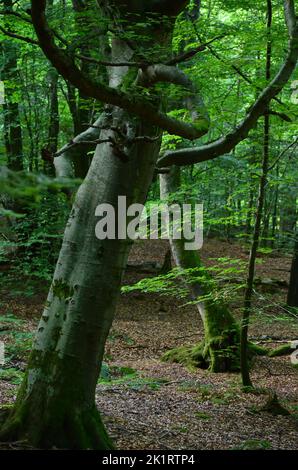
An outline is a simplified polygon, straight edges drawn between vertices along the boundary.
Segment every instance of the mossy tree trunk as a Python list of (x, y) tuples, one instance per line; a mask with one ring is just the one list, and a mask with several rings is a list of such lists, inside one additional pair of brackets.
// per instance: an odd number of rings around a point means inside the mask
[[(241, 351), (240, 356), (242, 383), (244, 387), (252, 387), (249, 368), (249, 351), (248, 332), (250, 316), (252, 308), (253, 288), (257, 255), (261, 236), (261, 226), (264, 213), (264, 208), (266, 200), (266, 191), (269, 168), (270, 150), (270, 119), (269, 108), (268, 106), (264, 118), (263, 151), (262, 167), (262, 171), (260, 179), (256, 214), (248, 265), (248, 274), (244, 298), (244, 306), (241, 327)], [(267, 0), (267, 39), (266, 62), (266, 80), (269, 81), (271, 74), (271, 61), (272, 45), (271, 38), (272, 16), (272, 4), (271, 0)]]
[[(192, 347), (181, 347), (168, 352), (163, 358), (176, 361), (190, 366), (208, 368), (214, 372), (221, 372), (235, 370), (239, 370), (239, 346), (240, 348), (239, 326), (226, 305), (221, 301), (212, 299), (212, 292), (215, 287), (214, 282), (211, 277), (203, 268), (198, 251), (189, 251), (185, 250), (185, 241), (182, 234), (181, 239), (176, 239), (170, 238), (170, 243), (173, 257), (177, 266), (182, 270), (181, 277), (190, 289), (191, 295), (194, 300), (198, 299), (196, 304), (202, 320), (204, 329), (204, 340), (199, 344)], [(166, 200), (178, 190), (180, 185), (180, 168), (172, 166), (168, 173), (160, 175), (160, 180), (161, 198)], [(197, 269), (198, 280), (194, 280), (192, 276)], [(190, 276), (189, 270), (194, 270)]]
[[(208, 368), (214, 372), (222, 372), (232, 370), (239, 370), (239, 326), (233, 317), (228, 308), (223, 302), (212, 299), (212, 291), (215, 286), (211, 276), (204, 272), (198, 251), (189, 251), (185, 250), (185, 240), (182, 233), (181, 239), (176, 239), (170, 238), (171, 251), (176, 264), (182, 271), (182, 277), (188, 286), (192, 297), (195, 300), (203, 296), (204, 300), (199, 300), (196, 304), (203, 323), (204, 331), (204, 340), (200, 343), (192, 347), (187, 347), (177, 348), (165, 354), (164, 359), (173, 360), (183, 363), (190, 366)], [(172, 166), (168, 173), (160, 174), (160, 191), (162, 199), (167, 200), (170, 198), (172, 203), (172, 195), (179, 190), (181, 173), (179, 167)], [(200, 5), (195, 2), (189, 12), (193, 21), (200, 16)], [(199, 281), (194, 282), (190, 280), (186, 270), (193, 270), (198, 270)], [(182, 45), (184, 48), (187, 42), (191, 42), (191, 38)], [(204, 104), (202, 100), (202, 109), (204, 109)], [(207, 119), (207, 111), (205, 110)]]
[[(7, 417), (1, 429), (0, 440), (26, 440), (36, 447), (45, 448), (90, 449), (109, 449), (113, 446), (106, 432), (95, 403), (95, 391), (104, 352), (105, 343), (113, 318), (122, 278), (132, 241), (126, 237), (126, 227), (130, 220), (124, 217), (124, 223), (117, 219), (118, 209), (118, 196), (125, 196), (127, 207), (133, 203), (144, 204), (151, 183), (160, 147), (160, 130), (153, 125), (142, 123), (140, 119), (133, 118), (120, 108), (108, 106), (105, 112), (103, 129), (100, 133), (100, 139), (106, 142), (97, 145), (87, 176), (78, 191), (68, 221), (61, 250), (43, 314), (39, 324), (34, 345), (23, 382), (19, 390), (15, 405)], [(98, 221), (95, 215), (96, 207), (100, 204), (111, 204), (116, 211), (116, 239), (99, 240), (95, 235), (95, 228)], [(135, 54), (125, 42), (116, 37), (112, 44), (112, 61), (127, 60)], [(110, 74), (110, 86), (118, 89), (128, 77), (132, 85), (137, 74), (128, 74), (128, 67), (115, 67)], [(171, 30), (157, 37), (153, 33), (152, 42), (170, 50)], [(153, 92), (151, 102), (159, 109), (159, 98)], [(117, 143), (112, 145), (107, 139)], [(123, 235), (117, 235), (119, 229)]]
[[(106, 434), (94, 402), (95, 390), (103, 356), (105, 343), (113, 318), (122, 276), (131, 242), (127, 240), (100, 240), (95, 237), (95, 210), (98, 204), (111, 203), (117, 213), (119, 195), (127, 196), (127, 204), (144, 202), (151, 181), (158, 152), (159, 144), (142, 144), (134, 145), (129, 154), (129, 161), (124, 163), (116, 156), (108, 143), (97, 147), (88, 175), (78, 191), (65, 232), (63, 244), (46, 304), (38, 329), (34, 346), (23, 383), (19, 391), (16, 404), (2, 429), (0, 439), (27, 439), (36, 446), (80, 449), (87, 448), (102, 449), (112, 447)], [(138, 135), (154, 135), (156, 130), (138, 126)], [(124, 114), (115, 108), (110, 119), (123, 122)], [(102, 131), (102, 139), (112, 135), (111, 131)]]

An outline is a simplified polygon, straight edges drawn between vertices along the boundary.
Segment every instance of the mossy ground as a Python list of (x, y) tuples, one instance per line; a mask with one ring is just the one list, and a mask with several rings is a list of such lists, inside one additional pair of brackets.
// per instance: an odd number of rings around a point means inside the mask
[[(240, 366), (239, 354), (240, 348), (239, 342), (234, 344), (228, 345), (224, 342), (224, 338), (220, 337), (215, 337), (212, 342), (207, 343), (203, 341), (192, 346), (181, 346), (172, 349), (163, 354), (161, 360), (182, 364), (190, 370), (194, 370), (198, 368), (208, 369), (212, 372), (240, 372)], [(251, 359), (255, 356), (263, 356), (276, 357), (290, 354), (294, 349), (289, 345), (284, 345), (275, 349), (271, 349), (249, 342), (249, 358)]]

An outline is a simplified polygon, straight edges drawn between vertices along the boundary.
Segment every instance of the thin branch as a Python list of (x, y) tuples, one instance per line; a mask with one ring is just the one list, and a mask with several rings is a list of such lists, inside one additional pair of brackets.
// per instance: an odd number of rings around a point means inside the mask
[(161, 139), (161, 135), (154, 137), (152, 137), (144, 135), (145, 136), (138, 136), (131, 139), (127, 139), (128, 143), (133, 143), (142, 142), (153, 143)]
[(134, 142), (143, 141), (153, 143), (160, 139), (161, 135), (156, 136), (156, 137), (145, 136), (140, 136), (132, 138), (127, 137), (127, 135), (120, 130), (119, 127), (113, 126), (108, 126), (102, 125), (104, 126), (93, 125), (89, 125), (89, 128), (93, 128), (101, 130), (110, 130), (117, 133), (126, 143), (130, 143)]
[[(0, 15), (11, 15), (16, 17), (22, 20), (33, 26), (32, 21), (30, 17), (25, 17), (20, 13), (16, 11), (10, 10), (2, 10), (4, 11), (0, 11)], [(39, 45), (38, 41), (34, 42), (26, 37), (16, 34), (18, 33), (14, 33), (13, 32), (14, 36), (11, 35), (9, 31), (2, 29), (3, 33), (16, 39), (31, 43), (35, 45)], [(53, 31), (53, 35), (63, 44), (68, 48), (70, 48), (67, 42), (59, 33), (54, 30)]]
[(280, 112), (278, 112), (273, 110), (269, 110), (269, 114), (272, 115), (279, 117), (282, 120), (288, 122), (292, 122), (291, 116), (290, 118), (287, 114)]
[[(157, 140), (161, 138), (160, 136), (155, 137), (143, 136), (139, 136), (131, 139), (127, 138), (122, 142), (116, 140), (111, 136), (106, 139), (84, 140), (72, 140), (64, 147), (51, 157), (56, 158), (62, 155), (67, 151), (71, 149), (76, 146), (83, 145), (87, 145), (93, 147), (100, 144), (106, 143), (110, 143), (117, 147), (121, 142), (125, 145), (130, 145), (134, 143), (141, 142), (146, 142), (153, 143), (157, 141)], [(93, 128), (97, 126), (89, 126)]]
[(0, 27), (0, 31), (7, 36), (15, 39), (20, 40), (27, 43), (35, 45), (39, 45), (39, 42), (33, 39), (20, 35), (16, 33), (11, 32), (6, 30), (1, 26)]
[(187, 60), (191, 58), (199, 52), (201, 52), (207, 49), (208, 47), (210, 50), (210, 44), (225, 37), (227, 35), (221, 35), (217, 36), (210, 40), (206, 42), (201, 44), (195, 48), (189, 50), (184, 52), (177, 56), (165, 62), (165, 65), (175, 65), (179, 63), (184, 62)]
[(148, 66), (150, 64), (143, 62), (136, 62), (124, 61), (114, 62), (110, 61), (100, 60), (90, 57), (78, 54), (75, 54), (74, 57), (81, 60), (103, 66), (112, 67), (129, 67), (144, 68)]
[(57, 152), (53, 155), (53, 158), (56, 158), (62, 155), (67, 151), (71, 149), (76, 146), (80, 145), (97, 146), (95, 145), (106, 143), (110, 143), (114, 144), (116, 142), (111, 138), (104, 139), (90, 140), (81, 140), (78, 142), (76, 142), (72, 140), (67, 144), (67, 148), (61, 150)]
[(276, 159), (269, 168), (268, 171), (271, 171), (286, 153), (291, 149), (295, 150), (298, 145), (298, 137), (297, 137), (294, 142), (293, 142), (289, 145), (280, 153)]
[[(254, 84), (253, 80), (244, 72), (237, 66), (233, 64), (227, 64), (225, 61), (218, 53), (209, 43), (207, 47), (213, 56), (222, 63), (229, 66), (232, 70), (238, 74), (245, 82), (255, 87), (257, 91), (262, 91), (262, 90), (259, 86)], [(199, 40), (201, 41), (201, 37), (197, 30), (195, 23), (193, 21), (193, 27), (196, 34)], [(285, 104), (277, 97), (272, 98), (278, 103), (283, 106), (285, 106)]]
[(156, 168), (156, 174), (166, 174), (170, 173), (170, 168)]

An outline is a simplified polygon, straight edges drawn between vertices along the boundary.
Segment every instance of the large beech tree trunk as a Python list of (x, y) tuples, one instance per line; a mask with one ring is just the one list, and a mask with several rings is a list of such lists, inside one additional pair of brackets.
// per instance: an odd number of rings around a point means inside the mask
[[(117, 145), (108, 142), (97, 145), (87, 176), (79, 189), (65, 230), (64, 239), (44, 311), (41, 318), (26, 373), (14, 406), (1, 429), (0, 440), (13, 440), (26, 439), (35, 446), (45, 448), (92, 449), (109, 449), (113, 446), (105, 430), (95, 403), (95, 390), (101, 366), (105, 343), (113, 318), (122, 278), (132, 241), (125, 237), (117, 237), (118, 196), (126, 196), (127, 206), (134, 203), (144, 204), (151, 183), (160, 147), (159, 129), (130, 116), (119, 108), (108, 106), (105, 111), (103, 128), (99, 135), (101, 140), (113, 139)], [(95, 235), (95, 227), (98, 220), (95, 215), (96, 206), (104, 203), (113, 205), (116, 215), (116, 239), (98, 240)], [(113, 42), (113, 60), (129, 56), (127, 44), (117, 39)], [(127, 67), (116, 67), (110, 75), (110, 85), (118, 88), (127, 72)], [(119, 140), (117, 129), (133, 135), (138, 139), (131, 141)], [(170, 35), (165, 35), (161, 38), (165, 47), (170, 45)], [(158, 109), (160, 100), (154, 99)], [(120, 226), (121, 231), (127, 227)]]
[[(235, 370), (239, 370), (240, 360), (240, 335), (239, 326), (226, 305), (222, 302), (212, 299), (212, 292), (214, 284), (211, 278), (203, 268), (198, 251), (187, 251), (184, 246), (186, 241), (181, 235), (181, 239), (170, 239), (171, 250), (176, 264), (182, 271), (182, 277), (186, 282), (194, 300), (203, 296), (204, 300), (198, 300), (197, 305), (203, 324), (204, 330), (204, 340), (200, 343), (192, 347), (181, 347), (170, 351), (165, 354), (164, 359), (176, 361), (189, 366), (208, 368), (214, 372), (221, 372)], [(160, 175), (160, 180), (161, 198), (166, 200), (178, 190), (180, 185), (180, 168), (172, 166), (169, 173)], [(195, 282), (191, 281), (187, 270), (197, 270), (199, 280)]]
[[(63, 244), (46, 304), (40, 323), (24, 381), (18, 395), (16, 404), (1, 433), (1, 438), (17, 439), (26, 438), (35, 445), (43, 447), (74, 448), (110, 448), (111, 444), (105, 432), (94, 402), (95, 390), (103, 356), (106, 338), (112, 322), (122, 276), (131, 243), (129, 240), (98, 240), (95, 236), (95, 209), (99, 203), (110, 203), (117, 209), (117, 195), (127, 196), (127, 204), (144, 202), (152, 177), (160, 144), (142, 143), (134, 146), (129, 155), (129, 161), (125, 163), (118, 158), (109, 144), (102, 144), (97, 147), (88, 175), (78, 191), (65, 232)], [(119, 109), (113, 109), (110, 119), (123, 121), (129, 119)], [(154, 135), (157, 130), (138, 124), (138, 134)], [(106, 138), (114, 132), (102, 131), (102, 138)]]

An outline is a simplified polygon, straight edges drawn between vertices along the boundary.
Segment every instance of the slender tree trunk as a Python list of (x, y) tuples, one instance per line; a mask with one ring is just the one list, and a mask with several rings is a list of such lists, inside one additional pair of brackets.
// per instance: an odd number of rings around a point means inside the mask
[(252, 224), (252, 216), (254, 201), (254, 190), (252, 180), (250, 183), (249, 196), (249, 198), (247, 210), (246, 225), (246, 229), (247, 239), (249, 238), (251, 234)]
[[(277, 227), (278, 223), (278, 210), (279, 190), (279, 186), (277, 185), (274, 190), (274, 195), (273, 210), (272, 219), (271, 236), (271, 240), (270, 244), (271, 248), (274, 248), (276, 244), (276, 239), (275, 241)], [(276, 170), (276, 174), (278, 178), (279, 169), (277, 164)]]
[(297, 217), (297, 195), (292, 189), (287, 187), (281, 193), (281, 203), (280, 226), (280, 230), (283, 237), (283, 241), (282, 245), (287, 248), (289, 240), (291, 237), (296, 225)]
[[(59, 119), (59, 111), (58, 88), (58, 80), (59, 76), (55, 68), (51, 68), (48, 73), (49, 91), (49, 124), (47, 144), (47, 149), (51, 155), (57, 153), (60, 122)], [(55, 175), (55, 169), (52, 161), (45, 161), (44, 165), (46, 173), (50, 175)]]
[(269, 239), (270, 216), (270, 211), (271, 207), (269, 194), (268, 190), (267, 192), (264, 203), (264, 204), (263, 227), (261, 231), (261, 244), (264, 248), (268, 247), (269, 242), (268, 237)]
[[(170, 238), (170, 243), (173, 256), (176, 264), (182, 271), (182, 279), (184, 279), (191, 292), (192, 298), (195, 300), (202, 296), (206, 300), (198, 300), (197, 305), (204, 327), (204, 338), (203, 342), (193, 347), (184, 347), (175, 349), (170, 351), (165, 354), (164, 359), (180, 362), (186, 365), (197, 367), (209, 368), (212, 372), (221, 372), (235, 370), (239, 370), (240, 360), (240, 337), (239, 326), (225, 304), (212, 298), (212, 291), (214, 288), (214, 283), (206, 270), (204, 272), (198, 251), (186, 251), (184, 247), (186, 241), (181, 235), (181, 239), (176, 239)], [(161, 199), (166, 200), (171, 196), (171, 203), (173, 194), (179, 189), (180, 183), (180, 168), (172, 166), (169, 173), (160, 175), (160, 179)], [(187, 270), (192, 270), (196, 269), (200, 281), (194, 282), (189, 282)]]
[[(7, 157), (7, 165), (11, 170), (20, 171), (23, 169), (23, 152), (22, 133), (20, 121), (19, 106), (14, 97), (15, 89), (19, 81), (18, 79), (17, 60), (17, 50), (13, 41), (9, 40), (5, 40), (2, 44), (2, 48), (4, 57), (4, 62), (1, 77), (5, 84), (4, 122), (4, 139)], [(12, 0), (4, 0), (3, 2), (5, 10), (9, 11), (12, 10), (13, 4)], [(10, 28), (9, 23), (6, 28)]]
[[(80, 55), (85, 56), (92, 56), (92, 53), (99, 51), (101, 56), (108, 60), (110, 51), (108, 43), (108, 39), (102, 26), (99, 28), (95, 25), (94, 20), (96, 13), (96, 6), (92, 0), (72, 0), (73, 7), (75, 14), (76, 29), (80, 40), (79, 51)], [(78, 135), (85, 131), (93, 119), (93, 101), (79, 91), (78, 92), (69, 84), (67, 84), (68, 90), (68, 99), (70, 111), (73, 119), (74, 135)], [(73, 150), (72, 155), (72, 160), (74, 168), (74, 173), (77, 178), (85, 178), (90, 164), (90, 158), (87, 153), (91, 150), (88, 146), (83, 147), (81, 146)], [(95, 65), (86, 61), (81, 61), (81, 71), (97, 80), (100, 75), (102, 83), (108, 80), (106, 69), (102, 66)], [(102, 106), (97, 102), (97, 111), (102, 112)], [(90, 14), (94, 10), (94, 15)]]
[[(94, 51), (104, 53), (104, 46), (107, 42), (107, 38), (101, 35), (103, 27), (99, 27), (95, 22), (96, 14), (98, 14), (98, 10), (96, 10), (96, 4), (91, 0), (72, 0), (73, 8), (75, 12), (76, 30), (80, 41), (79, 46), (79, 51), (80, 55), (90, 57)], [(92, 100), (91, 100), (79, 91), (78, 93), (77, 114), (77, 120), (75, 132), (76, 135), (84, 131), (92, 119)], [(100, 75), (103, 82), (103, 77), (106, 72), (105, 68), (102, 65), (98, 71), (99, 66), (86, 61), (81, 61), (81, 70), (87, 75), (96, 79)], [(85, 167), (85, 175), (86, 173), (89, 167)]]
[(290, 281), (287, 299), (287, 304), (290, 306), (294, 307), (298, 307), (298, 233), (296, 233), (293, 258), (292, 261), (291, 270)]
[[(255, 223), (252, 242), (249, 259), (248, 274), (244, 299), (244, 308), (241, 329), (241, 373), (243, 386), (252, 386), (249, 372), (248, 349), (248, 329), (250, 316), (252, 305), (253, 286), (255, 271), (255, 266), (260, 239), (261, 231), (261, 225), (265, 201), (267, 180), (269, 164), (270, 148), (270, 116), (268, 108), (264, 118), (264, 132), (263, 153), (262, 172), (260, 180), (259, 191)], [(272, 49), (271, 40), (272, 10), (272, 5), (271, 0), (267, 0), (267, 33), (268, 37), (267, 48), (266, 71), (266, 79), (269, 80), (271, 73), (271, 53)]]
[[(188, 276), (184, 271), (190, 269), (197, 269), (200, 277), (202, 277), (202, 265), (198, 251), (186, 251), (184, 247), (186, 241), (181, 233), (181, 240), (170, 238), (170, 243), (172, 254), (176, 264), (183, 272), (182, 276), (190, 290), (192, 296), (194, 300), (207, 295), (210, 299), (202, 301), (198, 300), (197, 307), (203, 323), (204, 329), (204, 342), (189, 348), (185, 347), (175, 349), (168, 352), (164, 355), (164, 360), (172, 360), (196, 367), (208, 368), (214, 372), (221, 372), (231, 370), (239, 370), (239, 327), (228, 309), (224, 304), (212, 300), (212, 289), (213, 283), (211, 278), (205, 270), (204, 275), (205, 281), (187, 283)], [(179, 190), (180, 184), (181, 171), (179, 167), (174, 166), (169, 169), (169, 173), (160, 174), (160, 191), (161, 199), (166, 200)], [(192, 21), (196, 20), (200, 15), (200, 2), (195, 2), (192, 10), (187, 13), (191, 15)], [(187, 45), (183, 43), (183, 48)]]

